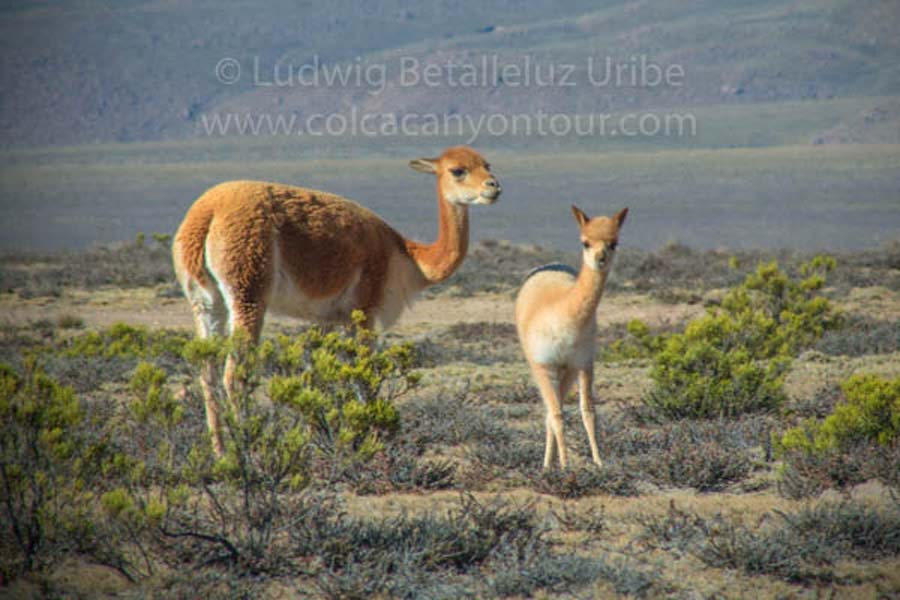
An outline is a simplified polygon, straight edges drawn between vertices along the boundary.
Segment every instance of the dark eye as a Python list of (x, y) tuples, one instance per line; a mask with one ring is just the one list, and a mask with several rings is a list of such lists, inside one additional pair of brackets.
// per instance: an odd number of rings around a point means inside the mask
[(490, 170), (490, 164), (486, 163), (485, 162), (484, 167), (486, 170)]
[(618, 244), (617, 242), (612, 242), (608, 244), (608, 248), (614, 251), (617, 248)]
[(457, 178), (461, 178), (462, 177), (466, 174), (466, 170), (463, 168), (454, 168), (450, 170), (450, 171), (453, 176)]
[(588, 249), (590, 248), (590, 246), (589, 242), (585, 241), (582, 242), (583, 248)]

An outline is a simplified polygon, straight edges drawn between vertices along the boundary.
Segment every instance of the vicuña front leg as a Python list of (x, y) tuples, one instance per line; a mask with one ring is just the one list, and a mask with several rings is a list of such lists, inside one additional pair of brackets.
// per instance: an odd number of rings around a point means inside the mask
[(593, 462), (599, 466), (602, 465), (596, 440), (595, 419), (595, 413), (594, 404), (592, 396), (592, 381), (593, 377), (592, 368), (579, 371), (578, 378), (580, 402), (580, 409), (584, 426), (587, 432), (591, 450)]
[(567, 455), (565, 446), (561, 403), (562, 399), (559, 394), (560, 383), (560, 377), (556, 369), (535, 365), (533, 374), (543, 400), (546, 412), (546, 439), (544, 463), (544, 469), (548, 469), (552, 461), (554, 445), (558, 451), (560, 467), (565, 468), (567, 464)]

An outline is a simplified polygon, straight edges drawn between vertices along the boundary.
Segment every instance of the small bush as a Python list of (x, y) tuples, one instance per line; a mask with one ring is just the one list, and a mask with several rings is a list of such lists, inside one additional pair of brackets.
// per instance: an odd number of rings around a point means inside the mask
[(663, 487), (688, 487), (703, 491), (715, 491), (742, 480), (752, 473), (758, 460), (767, 458), (772, 428), (775, 422), (773, 418), (759, 415), (727, 420), (683, 420), (660, 425), (636, 427), (624, 419), (606, 419), (598, 421), (598, 433), (602, 456), (610, 462), (621, 462), (621, 468), (631, 474), (635, 481), (648, 481)]
[(843, 488), (877, 478), (889, 485), (900, 485), (900, 473), (896, 467), (900, 454), (900, 378), (888, 380), (872, 375), (857, 374), (844, 381), (841, 386), (843, 398), (835, 404), (832, 413), (821, 420), (809, 418), (779, 436), (773, 435), (773, 446), (783, 461), (782, 477), (779, 483), (781, 493), (790, 497), (803, 497), (817, 494), (830, 487)]
[(426, 446), (433, 445), (455, 446), (468, 443), (479, 443), (490, 439), (500, 444), (510, 440), (512, 431), (503, 424), (503, 417), (499, 409), (488, 406), (464, 391), (449, 398), (439, 397), (430, 400), (410, 402), (403, 407), (403, 437), (424, 450)]
[(800, 450), (810, 454), (841, 450), (861, 442), (876, 443), (885, 446), (895, 444), (900, 438), (900, 377), (893, 380), (888, 380), (872, 375), (861, 375), (857, 374), (844, 381), (840, 386), (847, 401), (838, 403), (831, 414), (822, 421), (808, 420), (801, 426), (790, 429), (784, 433), (778, 443), (779, 450)]
[(599, 508), (592, 507), (582, 510), (577, 509), (572, 503), (563, 502), (560, 510), (551, 508), (550, 512), (559, 523), (562, 529), (566, 531), (584, 531), (596, 534), (600, 534), (606, 532), (609, 528), (604, 505)]
[[(291, 533), (297, 555), (314, 557), (322, 567), (317, 576), (319, 591), (328, 597), (370, 597), (382, 595), (403, 598), (529, 594), (536, 589), (561, 590), (566, 586), (588, 583), (597, 577), (599, 571), (594, 561), (553, 556), (531, 505), (517, 506), (499, 498), (482, 504), (470, 496), (463, 496), (457, 508), (442, 516), (428, 514), (414, 517), (403, 515), (375, 520), (355, 519), (338, 510), (326, 511), (320, 518), (302, 522)], [(485, 578), (483, 573), (502, 573)], [(455, 582), (448, 590), (446, 581)]]
[(819, 341), (815, 344), (814, 349), (825, 354), (837, 356), (850, 356), (854, 357), (878, 354), (887, 354), (900, 351), (900, 320), (882, 320), (864, 316), (851, 315), (846, 318), (844, 326), (839, 329), (828, 330)]
[(425, 491), (452, 488), (455, 484), (456, 466), (448, 460), (423, 460), (421, 456), (422, 450), (413, 444), (400, 442), (396, 438), (386, 443), (384, 449), (376, 454), (365, 467), (345, 471), (344, 480), (351, 484), (357, 494), (383, 494), (393, 491)]
[(383, 440), (393, 436), (400, 428), (399, 416), (393, 404), (394, 399), (407, 392), (418, 383), (418, 375), (412, 370), (415, 357), (411, 345), (401, 344), (378, 348), (372, 332), (362, 327), (362, 313), (356, 312), (353, 335), (345, 336), (337, 332), (325, 333), (314, 327), (292, 340), (282, 335), (274, 342), (265, 342), (259, 350), (261, 356), (276, 366), (276, 373), (302, 373), (298, 375), (277, 375), (268, 382), (268, 393), (274, 402), (288, 406), (302, 415), (306, 422), (312, 446), (321, 454), (330, 457), (337, 464), (344, 462), (367, 461), (383, 448)]
[(606, 343), (601, 338), (600, 349), (600, 359), (606, 362), (610, 362), (642, 358), (650, 358), (663, 350), (668, 333), (653, 334), (649, 326), (642, 321), (635, 319), (629, 321), (625, 326), (625, 331), (616, 338)]
[(573, 587), (586, 585), (599, 579), (610, 581), (617, 593), (642, 597), (651, 589), (655, 579), (621, 561), (607, 561), (605, 557), (593, 559), (575, 555), (553, 555), (543, 552), (533, 552), (522, 556), (513, 552), (507, 552), (491, 563), (493, 574), (488, 577), (487, 583), (492, 595), (502, 597), (530, 597), (533, 591), (539, 589), (547, 593), (564, 594), (571, 591)]
[(75, 315), (65, 314), (58, 317), (57, 322), (58, 327), (62, 329), (80, 329), (84, 328), (84, 321), (82, 318)]
[(70, 553), (90, 554), (97, 560), (124, 572), (122, 558), (97, 531), (91, 513), (98, 492), (102, 492), (104, 485), (102, 464), (105, 451), (103, 443), (95, 443), (85, 434), (86, 418), (84, 409), (71, 388), (60, 385), (46, 374), (33, 360), (27, 360), (21, 377), (10, 366), (0, 365), (0, 503), (3, 516), (0, 532), (0, 575), (7, 581), (24, 573), (42, 570), (58, 562), (60, 557)]
[(807, 544), (816, 543), (834, 560), (850, 557), (860, 560), (875, 560), (900, 556), (900, 504), (896, 503), (883, 508), (878, 508), (862, 503), (844, 500), (839, 502), (827, 502), (805, 507), (795, 513), (782, 515), (793, 533), (807, 540)]
[(817, 257), (800, 268), (805, 279), (796, 282), (779, 270), (776, 263), (763, 264), (747, 277), (742, 285), (730, 291), (723, 300), (721, 307), (690, 323), (683, 334), (671, 335), (655, 356), (651, 374), (655, 386), (644, 398), (646, 405), (670, 418), (710, 418), (731, 417), (739, 414), (777, 410), (784, 402), (783, 381), (793, 355), (815, 342), (825, 330), (837, 326), (839, 317), (826, 299), (816, 294), (825, 284), (824, 274), (835, 266), (832, 258)]
[(197, 435), (188, 440), (179, 435), (185, 413), (167, 390), (165, 372), (144, 362), (136, 370), (131, 382), (133, 398), (117, 425), (119, 442), (114, 462), (120, 485), (102, 496), (102, 503), (109, 521), (121, 540), (128, 540), (132, 555), (155, 557), (147, 563), (150, 572), (156, 559), (176, 568), (216, 564), (238, 574), (281, 573), (286, 562), (281, 532), (285, 519), (302, 508), (303, 490), (309, 484), (307, 435), (303, 417), (297, 412), (277, 404), (261, 404), (253, 398), (258, 382), (244, 373), (229, 415), (224, 457), (214, 458), (208, 435)]
[(791, 581), (830, 580), (834, 577), (826, 568), (835, 562), (850, 557), (858, 559), (876, 559), (895, 556), (900, 548), (900, 508), (896, 504), (882, 508), (875, 508), (859, 503), (845, 500), (840, 502), (826, 502), (791, 513), (772, 512), (769, 524), (756, 528), (750, 528), (740, 521), (717, 514), (709, 519), (677, 508), (673, 502), (665, 516), (638, 518), (644, 529), (639, 539), (645, 546), (679, 550), (692, 554), (711, 567), (738, 569), (750, 575), (761, 574), (773, 575)]
[(897, 467), (900, 462), (900, 443), (888, 447), (867, 443), (859, 443), (840, 450), (818, 453), (812, 453), (799, 449), (782, 451), (783, 464), (778, 482), (778, 491), (783, 495), (790, 498), (801, 498), (819, 495), (823, 491), (830, 488), (847, 488), (874, 479), (880, 480), (889, 486), (900, 487), (900, 471)]
[(537, 471), (531, 475), (532, 484), (537, 492), (554, 495), (561, 498), (572, 499), (583, 497), (588, 495), (605, 494), (621, 496), (633, 496), (638, 494), (635, 476), (621, 463), (605, 464), (600, 468), (593, 466), (577, 469)]
[(741, 523), (733, 522), (718, 515), (712, 519), (702, 522), (702, 534), (696, 541), (692, 553), (708, 565), (717, 568), (738, 569), (749, 575), (772, 575), (794, 582), (832, 579), (827, 572), (820, 572), (811, 566), (825, 562), (824, 548), (816, 543), (810, 544), (797, 538), (793, 530), (781, 528), (770, 530), (755, 531)]

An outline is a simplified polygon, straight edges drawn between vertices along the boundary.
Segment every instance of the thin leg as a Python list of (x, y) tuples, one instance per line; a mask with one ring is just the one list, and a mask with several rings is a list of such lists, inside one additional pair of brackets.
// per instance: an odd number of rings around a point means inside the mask
[[(217, 291), (211, 291), (196, 284), (186, 286), (186, 291), (190, 299), (197, 336), (202, 339), (224, 335), (227, 313), (223, 299)], [(201, 367), (201, 373), (200, 380), (204, 401), (207, 424), (211, 439), (213, 449), (217, 456), (222, 456), (223, 446), (220, 428), (220, 413), (216, 390), (218, 378), (218, 370), (214, 361), (208, 360)]]
[(545, 418), (545, 428), (546, 432), (545, 441), (544, 469), (548, 469), (554, 458), (556, 447), (555, 439), (550, 412), (545, 410), (546, 413)]
[(594, 463), (600, 466), (602, 465), (596, 440), (595, 419), (595, 412), (593, 399), (591, 394), (593, 377), (592, 368), (589, 368), (579, 371), (578, 375), (580, 404), (580, 409), (584, 426), (587, 432), (589, 442)]
[[(234, 303), (232, 307), (232, 335), (237, 331), (246, 332), (249, 342), (254, 344), (258, 342), (264, 321), (265, 309), (257, 305)], [(236, 358), (233, 352), (227, 357), (224, 376), (224, 384), (227, 400), (236, 418), (238, 414), (235, 398), (234, 380), (236, 365)]]
[[(559, 387), (560, 379), (559, 374), (555, 369), (534, 364), (533, 371), (534, 379), (542, 395), (547, 415), (548, 434), (547, 438), (548, 444), (552, 441), (551, 436), (555, 441), (559, 456), (559, 461), (561, 468), (565, 468), (567, 464), (567, 457), (564, 439), (563, 423), (561, 407), (561, 400), (559, 396)], [(549, 468), (552, 457), (552, 450), (546, 447), (544, 469)]]

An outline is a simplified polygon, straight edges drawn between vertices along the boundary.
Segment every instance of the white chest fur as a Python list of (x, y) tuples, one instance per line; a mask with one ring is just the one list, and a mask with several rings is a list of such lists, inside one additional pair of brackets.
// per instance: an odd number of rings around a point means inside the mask
[(569, 320), (562, 320), (553, 315), (548, 315), (542, 319), (540, 315), (530, 324), (526, 336), (527, 343), (531, 359), (538, 364), (551, 365), (569, 365), (579, 367), (587, 367), (593, 362), (596, 332), (596, 324), (593, 320), (581, 327)]

